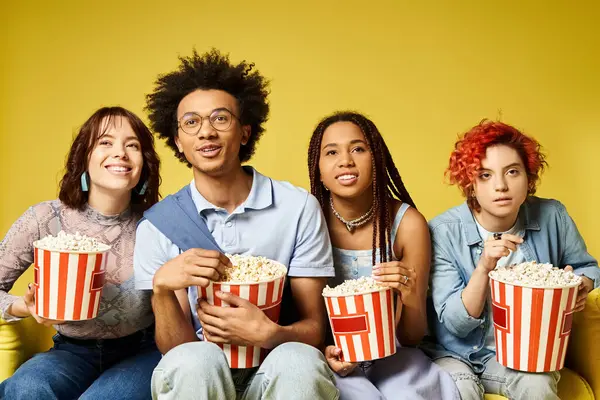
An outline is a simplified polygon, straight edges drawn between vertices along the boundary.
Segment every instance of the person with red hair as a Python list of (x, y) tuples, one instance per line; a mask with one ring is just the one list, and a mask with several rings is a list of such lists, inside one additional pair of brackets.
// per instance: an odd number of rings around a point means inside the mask
[(579, 288), (575, 311), (583, 310), (589, 292), (600, 285), (600, 269), (597, 262), (588, 252), (584, 241), (563, 204), (558, 201), (534, 196), (540, 176), (547, 164), (539, 143), (512, 126), (501, 122), (484, 120), (463, 135), (456, 143), (446, 172), (450, 182), (458, 186), (466, 198), (466, 202), (443, 213), (429, 222), (432, 244), (431, 300), (435, 309), (430, 326), (437, 342), (436, 349), (429, 349), (436, 363), (451, 373), (457, 384), (463, 400), (483, 399), (484, 392), (504, 395), (512, 399), (557, 399), (557, 384), (560, 377), (560, 372), (530, 373), (508, 369), (497, 362), (494, 336), (488, 273), (498, 267), (529, 261), (552, 264), (558, 267), (572, 270), (583, 278)]

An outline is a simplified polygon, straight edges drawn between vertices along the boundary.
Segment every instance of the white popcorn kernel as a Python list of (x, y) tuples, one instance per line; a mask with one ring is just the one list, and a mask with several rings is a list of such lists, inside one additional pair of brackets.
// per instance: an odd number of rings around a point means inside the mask
[(558, 287), (572, 286), (580, 283), (582, 278), (571, 271), (566, 271), (547, 263), (539, 263), (532, 261), (498, 268), (490, 272), (489, 276), (493, 279), (503, 282), (519, 286), (546, 287)]
[(69, 234), (61, 230), (56, 236), (49, 235), (35, 242), (34, 245), (39, 248), (51, 251), (65, 251), (92, 252), (105, 251), (109, 249), (109, 246), (98, 241), (97, 239), (82, 235), (78, 231), (74, 234)]
[(371, 277), (361, 277), (357, 279), (344, 280), (346, 281), (333, 288), (327, 285), (323, 290), (322, 295), (325, 296), (341, 296), (361, 294), (378, 291), (387, 288), (381, 285)]
[(264, 281), (272, 281), (286, 275), (287, 269), (281, 264), (261, 256), (237, 255), (226, 254), (233, 266), (226, 268), (224, 274), (221, 274), (219, 282), (246, 283), (252, 283)]

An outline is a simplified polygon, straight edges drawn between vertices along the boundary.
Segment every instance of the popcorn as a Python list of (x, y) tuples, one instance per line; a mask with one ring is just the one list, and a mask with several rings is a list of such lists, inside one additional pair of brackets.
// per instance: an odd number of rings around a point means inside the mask
[(69, 251), (82, 252), (95, 252), (106, 251), (111, 247), (98, 241), (97, 239), (82, 235), (78, 231), (74, 234), (69, 234), (61, 230), (56, 236), (49, 235), (33, 243), (35, 247), (51, 251), (64, 251), (71, 252)]
[(357, 279), (346, 280), (341, 284), (333, 288), (327, 286), (323, 289), (322, 296), (343, 296), (350, 295), (367, 293), (386, 289), (386, 287), (381, 285), (371, 277), (361, 277)]
[(551, 264), (543, 263), (534, 262), (525, 262), (520, 264), (497, 268), (489, 273), (490, 277), (499, 281), (519, 286), (544, 287), (562, 287), (576, 285), (582, 281), (582, 278), (570, 271), (566, 271), (562, 269), (555, 267)]
[(251, 283), (263, 281), (270, 281), (286, 275), (287, 269), (281, 264), (261, 256), (237, 255), (226, 254), (233, 266), (225, 269), (225, 273), (221, 275), (219, 282)]

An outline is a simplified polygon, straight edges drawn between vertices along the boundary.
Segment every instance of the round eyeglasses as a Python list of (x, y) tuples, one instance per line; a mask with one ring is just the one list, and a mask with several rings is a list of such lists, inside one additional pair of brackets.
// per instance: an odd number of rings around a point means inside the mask
[(200, 130), (203, 124), (204, 119), (207, 118), (211, 126), (218, 131), (225, 131), (230, 128), (234, 118), (239, 120), (239, 118), (226, 108), (215, 109), (209, 116), (204, 117), (194, 112), (188, 112), (181, 117), (178, 122), (178, 126), (187, 134), (195, 136)]

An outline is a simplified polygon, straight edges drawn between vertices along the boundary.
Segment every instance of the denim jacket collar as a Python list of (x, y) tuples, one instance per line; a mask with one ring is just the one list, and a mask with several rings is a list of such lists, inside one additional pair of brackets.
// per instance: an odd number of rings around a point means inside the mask
[[(478, 231), (474, 216), (471, 211), (466, 202), (465, 202), (459, 206), (459, 216), (466, 240), (468, 245), (471, 246), (482, 243), (482, 240)], [(525, 230), (533, 230), (540, 231), (539, 216), (539, 207), (532, 206), (528, 198), (520, 208), (518, 219), (522, 220)]]

